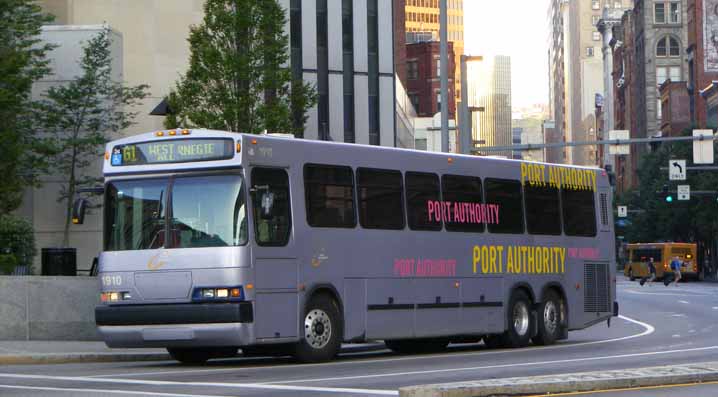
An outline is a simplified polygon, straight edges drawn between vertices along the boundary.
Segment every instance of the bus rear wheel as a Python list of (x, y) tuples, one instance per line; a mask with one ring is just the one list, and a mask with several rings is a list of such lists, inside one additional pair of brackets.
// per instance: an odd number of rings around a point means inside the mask
[(538, 311), (538, 330), (537, 334), (533, 339), (533, 343), (540, 345), (552, 345), (561, 336), (561, 328), (563, 325), (564, 313), (562, 313), (564, 306), (560, 297), (553, 291), (548, 291), (543, 301), (539, 306)]
[(301, 328), (301, 336), (294, 349), (294, 357), (302, 362), (318, 362), (327, 361), (333, 358), (339, 352), (343, 331), (338, 306), (335, 300), (323, 294), (312, 297), (306, 307), (304, 317)]
[(426, 339), (413, 339), (391, 340), (385, 340), (385, 345), (391, 350), (397, 353), (406, 354), (419, 354), (440, 352), (446, 349), (449, 343), (449, 339), (439, 338), (430, 338)]
[(530, 299), (524, 291), (520, 290), (515, 290), (512, 294), (509, 303), (509, 307), (507, 312), (508, 328), (503, 337), (507, 347), (515, 348), (524, 347), (529, 344), (531, 337), (531, 332), (533, 328), (533, 324)]

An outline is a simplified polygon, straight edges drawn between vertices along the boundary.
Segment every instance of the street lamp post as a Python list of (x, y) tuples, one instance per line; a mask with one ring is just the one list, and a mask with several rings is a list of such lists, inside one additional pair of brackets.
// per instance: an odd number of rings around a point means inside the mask
[(448, 42), (447, 25), (448, 21), (447, 14), (447, 0), (440, 0), (440, 73), (440, 79), (441, 115), (441, 151), (445, 153), (449, 152), (448, 117)]

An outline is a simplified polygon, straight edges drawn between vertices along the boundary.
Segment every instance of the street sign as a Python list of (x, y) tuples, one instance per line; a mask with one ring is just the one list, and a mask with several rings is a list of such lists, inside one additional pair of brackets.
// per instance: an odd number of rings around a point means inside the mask
[(627, 206), (618, 206), (618, 217), (623, 218), (627, 217)]
[(682, 159), (683, 160), (669, 160), (669, 180), (686, 180), (686, 160)]
[(693, 130), (693, 136), (704, 136), (708, 138), (704, 140), (693, 140), (693, 164), (714, 164), (714, 142), (712, 138), (713, 136), (713, 131), (709, 129), (705, 130)]
[(690, 185), (678, 185), (677, 188), (677, 192), (678, 200), (690, 200)]
[[(630, 154), (630, 146), (627, 144), (621, 144), (617, 145), (611, 144), (609, 147), (609, 155), (626, 155)], [(610, 130), (609, 133), (609, 140), (626, 140), (630, 139), (630, 134), (628, 130)]]

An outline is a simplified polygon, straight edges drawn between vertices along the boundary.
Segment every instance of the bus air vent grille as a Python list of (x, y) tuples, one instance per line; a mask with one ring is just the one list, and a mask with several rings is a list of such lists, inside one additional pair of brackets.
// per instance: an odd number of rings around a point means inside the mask
[(608, 211), (607, 198), (607, 194), (605, 193), (601, 193), (600, 195), (600, 199), (601, 219), (602, 225), (608, 225), (609, 221), (608, 220)]
[(584, 312), (596, 313), (597, 312), (611, 312), (611, 303), (609, 297), (609, 277), (608, 264), (585, 264), (584, 271)]

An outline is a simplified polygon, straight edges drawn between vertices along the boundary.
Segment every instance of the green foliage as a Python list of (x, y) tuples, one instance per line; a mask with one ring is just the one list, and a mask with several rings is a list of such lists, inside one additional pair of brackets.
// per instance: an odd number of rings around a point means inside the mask
[[(31, 266), (33, 259), (37, 252), (35, 246), (34, 232), (31, 224), (24, 219), (9, 215), (0, 215), (0, 254), (11, 256), (17, 265), (24, 265)], [(11, 260), (6, 258), (4, 260), (9, 269)], [(15, 268), (14, 264), (10, 272)]]
[[(316, 95), (312, 87), (301, 81), (293, 80), (288, 64), (288, 36), (283, 32), (286, 19), (285, 12), (276, 0), (206, 0), (204, 7), (205, 16), (201, 25), (192, 27), (189, 39), (191, 53), (189, 70), (177, 83), (176, 93), (170, 94), (171, 107), (175, 114), (165, 122), (167, 127), (199, 127), (249, 133), (270, 132), (293, 132), (299, 136), (303, 135), (303, 123), (306, 119), (306, 111), (316, 103)], [(293, 124), (292, 119), (303, 122), (297, 126)]]
[(57, 154), (53, 159), (53, 167), (63, 179), (59, 200), (65, 203), (66, 214), (63, 246), (67, 246), (73, 200), (78, 188), (94, 185), (98, 180), (88, 168), (102, 156), (104, 145), (112, 135), (133, 125), (137, 112), (129, 110), (140, 104), (141, 100), (147, 96), (147, 84), (127, 88), (122, 82), (114, 81), (112, 75), (110, 46), (112, 42), (109, 28), (105, 28), (84, 46), (82, 59), (80, 63), (82, 74), (67, 84), (50, 88), (41, 102), (37, 116), (38, 121), (54, 146)]
[[(705, 196), (691, 195), (691, 201), (678, 201), (675, 196), (678, 183), (690, 185), (691, 191), (718, 191), (718, 171), (688, 171), (686, 181), (669, 181), (667, 170), (659, 168), (668, 166), (669, 159), (687, 159), (688, 166), (691, 166), (692, 152), (692, 142), (677, 142), (675, 143), (663, 143), (653, 152), (644, 155), (641, 159), (638, 172), (640, 184), (638, 188), (624, 194), (617, 199), (618, 205), (628, 205), (631, 210), (641, 209), (645, 211), (628, 217), (632, 224), (625, 229), (626, 240), (632, 242), (673, 241), (708, 241), (715, 238), (718, 228), (718, 203), (715, 195)], [(666, 202), (662, 190), (665, 184), (674, 195), (673, 203)], [(690, 135), (690, 131), (686, 131), (683, 135)], [(718, 158), (718, 149), (715, 156)]]
[(39, 37), (42, 25), (52, 22), (52, 17), (41, 12), (41, 8), (32, 0), (0, 0), (0, 147), (2, 151), (0, 158), (0, 173), (2, 180), (0, 187), (0, 214), (7, 214), (21, 205), (23, 190), (29, 185), (37, 185), (38, 177), (43, 171), (48, 147), (35, 136), (32, 126), (30, 113), (32, 106), (30, 95), (32, 84), (49, 73), (48, 62), (44, 57), (54, 46), (42, 43)]

